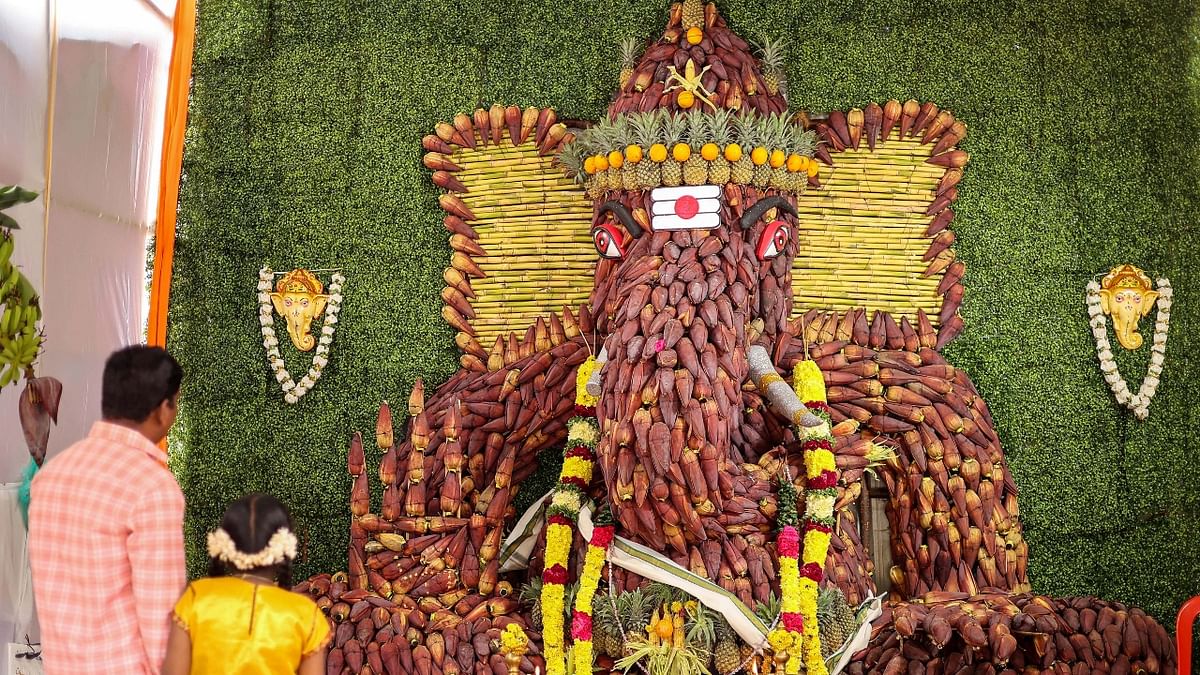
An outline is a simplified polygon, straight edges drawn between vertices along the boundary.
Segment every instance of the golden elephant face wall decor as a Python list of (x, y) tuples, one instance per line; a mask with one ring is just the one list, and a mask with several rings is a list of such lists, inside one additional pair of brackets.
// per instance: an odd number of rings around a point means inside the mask
[(316, 346), (316, 340), (310, 332), (312, 321), (324, 312), (329, 296), (323, 293), (324, 286), (310, 271), (303, 269), (296, 269), (284, 275), (277, 283), (276, 292), (271, 293), (271, 301), (276, 311), (285, 318), (289, 335), (296, 348), (302, 351), (310, 351)]
[(1118, 341), (1123, 347), (1129, 350), (1138, 349), (1143, 343), (1143, 338), (1138, 331), (1138, 324), (1141, 318), (1147, 315), (1155, 303), (1159, 295), (1153, 288), (1151, 280), (1142, 270), (1132, 265), (1125, 264), (1115, 268), (1102, 279), (1100, 292), (1101, 308), (1105, 314), (1111, 316)]

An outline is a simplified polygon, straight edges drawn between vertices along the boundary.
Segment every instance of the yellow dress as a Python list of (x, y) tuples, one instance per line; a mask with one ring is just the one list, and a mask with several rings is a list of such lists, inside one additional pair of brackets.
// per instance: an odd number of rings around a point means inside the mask
[(189, 635), (192, 647), (190, 673), (194, 675), (295, 673), (303, 657), (327, 646), (330, 635), (328, 621), (314, 602), (306, 597), (275, 586), (257, 584), (235, 577), (203, 578), (191, 583), (175, 606), (174, 618)]

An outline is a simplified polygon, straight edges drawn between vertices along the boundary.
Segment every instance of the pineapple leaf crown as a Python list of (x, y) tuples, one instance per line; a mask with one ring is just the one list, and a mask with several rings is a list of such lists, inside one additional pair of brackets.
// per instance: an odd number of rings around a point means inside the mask
[[(752, 161), (756, 167), (770, 162), (770, 169), (795, 176), (771, 185), (786, 191), (801, 192), (817, 167), (811, 160), (817, 142), (803, 115), (790, 116), (783, 93), (782, 40), (762, 39), (756, 48), (731, 30), (714, 4), (694, 1), (673, 4), (663, 37), (649, 44), (634, 61), (638, 43), (628, 40), (620, 47), (623, 75), (620, 89), (602, 122), (577, 133), (573, 141), (564, 145), (560, 166), (596, 198), (609, 189), (630, 188), (629, 180), (613, 177), (642, 163), (681, 164), (690, 159), (692, 170), (708, 169), (702, 184), (744, 184), (746, 172), (712, 171), (710, 165)], [(652, 189), (662, 184), (662, 171), (649, 170), (638, 174), (647, 178), (637, 183), (640, 189)]]
[[(568, 175), (590, 189), (603, 171), (619, 171), (621, 167), (646, 162), (660, 164), (677, 161), (676, 145), (688, 146), (687, 155), (706, 163), (748, 161), (757, 166), (771, 161), (771, 169), (802, 175), (807, 174), (817, 143), (815, 133), (805, 128), (804, 123), (785, 114), (772, 113), (765, 115), (721, 109), (715, 111), (693, 110), (682, 113), (656, 109), (644, 112), (632, 112), (606, 119), (577, 133), (574, 140), (564, 146), (559, 156), (559, 164)], [(746, 183), (733, 176), (726, 183)], [(645, 190), (659, 185), (642, 185)]]

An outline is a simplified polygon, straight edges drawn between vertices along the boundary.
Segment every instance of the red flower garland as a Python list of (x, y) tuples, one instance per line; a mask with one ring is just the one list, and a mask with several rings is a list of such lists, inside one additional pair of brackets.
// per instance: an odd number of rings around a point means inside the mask
[(804, 565), (800, 569), (800, 573), (805, 577), (819, 583), (824, 577), (822, 568), (820, 564), (811, 562)]
[(544, 570), (542, 577), (544, 583), (565, 584), (568, 578), (568, 573), (565, 567), (557, 564)]

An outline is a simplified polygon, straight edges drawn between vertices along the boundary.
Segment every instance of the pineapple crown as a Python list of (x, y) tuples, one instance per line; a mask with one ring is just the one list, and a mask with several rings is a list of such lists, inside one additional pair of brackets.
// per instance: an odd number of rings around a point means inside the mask
[[(636, 56), (637, 43), (627, 39), (620, 47), (623, 75), (620, 89), (604, 120), (581, 133), (561, 151), (572, 155), (559, 164), (594, 196), (629, 183), (609, 178), (610, 173), (645, 162), (678, 164), (690, 159), (693, 172), (706, 168), (703, 184), (746, 184), (745, 172), (710, 171), (712, 163), (752, 162), (755, 167), (770, 163), (770, 169), (795, 176), (771, 185), (784, 191), (801, 191), (817, 167), (811, 160), (817, 142), (803, 115), (792, 118), (781, 90), (783, 41), (760, 40), (757, 58), (751, 45), (731, 30), (713, 3), (690, 0), (672, 5), (664, 35)], [(652, 189), (662, 184), (660, 172), (652, 170), (640, 174), (650, 178), (638, 184), (641, 189)]]
[[(693, 110), (680, 113), (662, 109), (622, 114), (602, 121), (577, 133), (574, 140), (564, 145), (558, 161), (565, 172), (591, 191), (595, 190), (602, 173), (645, 162), (653, 165), (685, 161), (704, 162), (707, 170), (714, 163), (748, 162), (755, 166), (769, 165), (771, 169), (797, 176), (799, 189), (806, 184), (810, 166), (816, 167), (813, 156), (816, 145), (815, 133), (805, 128), (803, 120), (776, 113), (762, 115), (748, 112)], [(722, 183), (743, 184), (749, 182), (739, 175), (732, 175)], [(642, 189), (654, 189), (659, 184), (645, 184)], [(713, 184), (706, 174), (705, 184)]]

